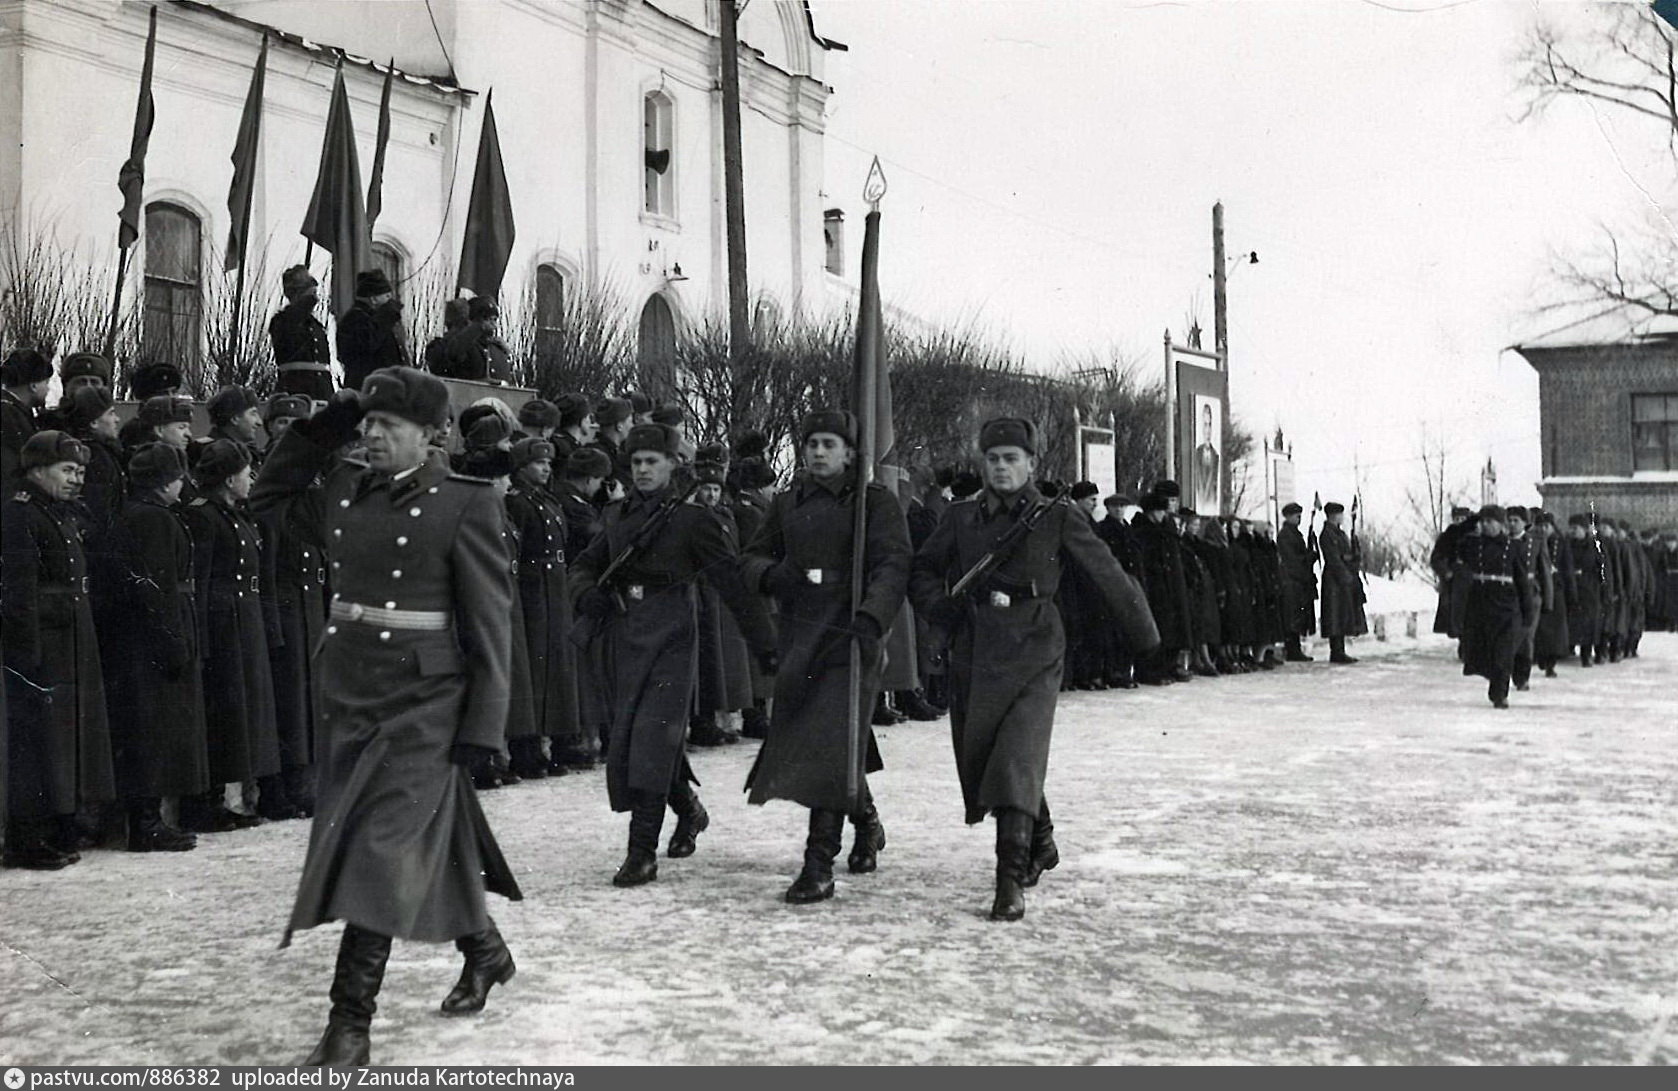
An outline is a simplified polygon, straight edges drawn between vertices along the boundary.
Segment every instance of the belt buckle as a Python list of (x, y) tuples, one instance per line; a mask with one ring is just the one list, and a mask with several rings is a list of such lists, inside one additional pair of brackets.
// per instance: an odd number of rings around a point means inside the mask
[(80, 578), (80, 588), (83, 593), (87, 593), (89, 590), (89, 577), (85, 575)]
[(821, 569), (808, 569), (805, 574), (808, 582), (813, 585), (820, 585), (823, 581), (823, 573)]
[(1007, 593), (993, 589), (989, 594), (989, 601), (991, 606), (999, 608), (1008, 608), (1011, 604), (1011, 598)]
[(643, 585), (633, 584), (626, 588), (627, 597), (631, 600), (639, 602), (643, 600), (645, 596)]
[(364, 606), (359, 603), (354, 603), (349, 606), (348, 611), (349, 620), (356, 621), (361, 621), (366, 611)]

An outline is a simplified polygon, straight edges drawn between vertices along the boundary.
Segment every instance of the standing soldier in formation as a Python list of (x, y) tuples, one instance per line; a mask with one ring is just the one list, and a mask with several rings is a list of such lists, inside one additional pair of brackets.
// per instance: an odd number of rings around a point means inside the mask
[(1597, 662), (1617, 663), (1621, 660), (1626, 626), (1626, 607), (1624, 591), (1624, 575), (1620, 555), (1615, 543), (1614, 524), (1610, 519), (1592, 522), (1601, 556), (1604, 576), (1603, 595), (1603, 622), (1596, 653)]
[(1511, 675), (1512, 684), (1517, 691), (1528, 691), (1535, 655), (1535, 640), (1542, 613), (1552, 608), (1554, 595), (1549, 556), (1541, 536), (1529, 531), (1529, 512), (1524, 506), (1512, 505), (1505, 509), (1506, 536), (1512, 549), (1517, 552), (1525, 568), (1536, 606), (1526, 617), (1521, 638), (1517, 645)]
[(1325, 523), (1319, 535), (1319, 547), (1323, 563), (1321, 632), (1330, 642), (1330, 662), (1336, 664), (1352, 664), (1358, 661), (1345, 652), (1346, 636), (1358, 635), (1360, 577), (1357, 558), (1351, 542), (1342, 528), (1344, 506), (1334, 501), (1324, 505)]
[(79, 496), (89, 521), (89, 537), (96, 540), (114, 523), (126, 500), (127, 484), (123, 453), (118, 439), (121, 424), (109, 391), (103, 386), (83, 385), (60, 402), (59, 413), (64, 429), (86, 447), (89, 458)]
[(1468, 579), (1458, 579), (1462, 566), (1459, 543), (1473, 528), (1470, 509), (1462, 506), (1452, 506), (1450, 522), (1437, 537), (1430, 554), (1429, 564), (1435, 575), (1438, 599), (1432, 631), (1455, 639), (1459, 636), (1463, 604), (1466, 597)]
[[(1095, 524), (1096, 535), (1105, 543), (1122, 568), (1140, 584), (1143, 580), (1144, 568), (1140, 544), (1132, 520), (1139, 509), (1134, 499), (1128, 495), (1114, 494), (1105, 499), (1106, 518)], [(1108, 660), (1105, 668), (1106, 680), (1110, 688), (1137, 689), (1140, 684), (1136, 677), (1137, 665), (1134, 661), (1132, 649), (1112, 631), (1110, 624), (1106, 644)]]
[(1464, 564), (1462, 572), (1471, 582), (1462, 632), (1463, 674), (1488, 678), (1488, 696), (1495, 708), (1505, 710), (1516, 653), (1536, 605), (1523, 550), (1505, 535), (1505, 510), (1488, 504), (1479, 511), (1479, 535), (1465, 538), (1459, 547)]
[[(635, 483), (630, 496), (607, 507), (601, 533), (579, 556), (571, 571), (577, 611), (601, 627), (610, 725), (606, 770), (611, 809), (631, 813), (627, 856), (612, 882), (619, 887), (639, 886), (657, 878), (657, 844), (667, 803), (679, 819), (667, 850), (672, 858), (691, 856), (710, 819), (695, 792), (683, 744), (696, 680), (694, 651), (698, 620), (697, 579), (706, 579), (735, 614), (750, 646), (758, 656), (773, 656), (772, 629), (762, 604), (743, 584), (734, 547), (710, 511), (683, 501), (670, 484), (676, 464), (677, 436), (665, 425), (635, 427), (626, 443)], [(600, 582), (615, 564), (609, 583)]]
[(333, 391), (330, 346), (325, 327), (314, 314), (318, 301), (318, 283), (306, 266), (298, 265), (286, 269), (282, 275), (282, 290), (288, 302), (270, 321), (269, 334), (277, 370), (275, 393), (300, 395), (314, 401), (325, 401)]
[[(957, 764), (968, 824), (996, 815), (997, 868), (992, 920), (1018, 920), (1025, 912), (1023, 890), (1059, 861), (1044, 789), (1053, 719), (1064, 665), (1065, 637), (1053, 601), (1065, 563), (1077, 566), (1098, 591), (1121, 636), (1138, 656), (1152, 651), (1160, 639), (1141, 592), (1083, 518), (1064, 505), (1048, 505), (1031, 483), (1036, 473), (1037, 429), (1030, 421), (1004, 417), (985, 423), (978, 436), (986, 467), (986, 486), (973, 503), (953, 505), (913, 561), (909, 592), (916, 609), (951, 635), (951, 713)], [(989, 554), (990, 570), (958, 600), (949, 591)]]
[(37, 414), (45, 404), (52, 377), (52, 367), (46, 356), (34, 349), (18, 349), (11, 352), (0, 366), (0, 487), (9, 494), (16, 486), (21, 470), (21, 454), (23, 446), (38, 429)]
[(1649, 573), (1645, 555), (1629, 521), (1618, 520), (1616, 544), (1621, 557), (1626, 599), (1626, 619), (1623, 658), (1637, 657), (1639, 643), (1646, 623), (1649, 586)]
[[(784, 895), (789, 904), (812, 903), (834, 896), (833, 862), (840, 849), (847, 813), (857, 828), (848, 866), (853, 873), (872, 872), (886, 839), (865, 775), (883, 767), (869, 722), (881, 687), (882, 634), (897, 616), (905, 596), (912, 557), (905, 518), (893, 493), (877, 482), (863, 489), (856, 461), (857, 421), (848, 411), (816, 411), (805, 416), (800, 427), (803, 472), (772, 501), (762, 528), (748, 545), (747, 583), (773, 596), (778, 607), (779, 663), (767, 736), (746, 783), (753, 805), (784, 798), (811, 809), (803, 867)], [(860, 604), (852, 610), (855, 508), (860, 501), (867, 507)], [(853, 681), (850, 671), (852, 641), (860, 648), (860, 676)], [(849, 722), (849, 694), (853, 683), (858, 687), (857, 722)], [(850, 770), (853, 734), (855, 768)], [(854, 775), (857, 794), (848, 793)]]
[(88, 565), (74, 502), (87, 458), (85, 446), (61, 431), (50, 430), (33, 434), (19, 450), (20, 480), (3, 506), (3, 558), (0, 562), (0, 610), (3, 614), (6, 698), (9, 728), (8, 831), (5, 866), (52, 870), (78, 862), (74, 817), (78, 809), (114, 799), (114, 782), (102, 670), (88, 590)]
[(206, 407), (211, 424), (209, 435), (210, 440), (226, 440), (241, 446), (255, 471), (261, 467), (262, 450), (259, 441), (262, 431), (261, 402), (250, 388), (236, 384), (220, 388), (207, 402)]
[(100, 632), (109, 634), (102, 649), (108, 691), (122, 698), (110, 703), (110, 725), (117, 786), (128, 810), (128, 849), (135, 852), (186, 851), (195, 847), (195, 837), (163, 823), (162, 799), (199, 796), (210, 788), (202, 687), (192, 540), (175, 506), (187, 468), (179, 450), (155, 442), (136, 450), (127, 469), (131, 491), (107, 539), (107, 562), (115, 584), (100, 606)]
[(1151, 659), (1137, 661), (1137, 680), (1150, 685), (1164, 685), (1193, 679), (1184, 664), (1193, 645), (1192, 610), (1184, 570), (1184, 551), (1170, 510), (1178, 490), (1174, 482), (1161, 481), (1142, 499), (1140, 512), (1133, 521), (1142, 561), (1142, 582), (1159, 637)]
[[(452, 475), (443, 454), (430, 446), (448, 419), (448, 392), (442, 381), (410, 368), (372, 372), (360, 392), (342, 391), (318, 414), (289, 428), (271, 453), (252, 497), (253, 508), (286, 517), (299, 534), (327, 552), (333, 589), (331, 619), (318, 656), (319, 765), (315, 820), (288, 932), (339, 919), (346, 922), (332, 988), (330, 1024), (306, 1064), (363, 1065), (369, 1060), (369, 1030), (393, 936), (430, 942), (453, 940), (466, 959), (460, 980), (442, 1003), (446, 1015), (480, 1011), (491, 987), (513, 977), (514, 960), (485, 909), (485, 888), (514, 899), (522, 897), (472, 790), (466, 769), (500, 746), (507, 715), (512, 590), (502, 530), (503, 507), (488, 484)], [(366, 464), (336, 457), (364, 421)]]
[(1598, 661), (1596, 654), (1601, 641), (1606, 583), (1606, 573), (1600, 545), (1592, 533), (1590, 516), (1582, 513), (1569, 515), (1569, 548), (1572, 594), (1569, 600), (1568, 637), (1578, 649), (1581, 667), (1590, 667)]
[[(581, 737), (571, 749), (562, 748), (567, 766), (573, 770), (590, 770), (604, 757), (611, 718), (606, 665), (601, 641), (592, 641), (582, 646), (569, 637), (567, 642), (576, 667)], [(554, 493), (562, 511), (566, 532), (565, 552), (570, 564), (578, 558), (600, 530), (600, 511), (590, 502), (613, 469), (607, 455), (597, 448), (586, 448), (573, 452), (566, 460)]]
[(1534, 661), (1548, 679), (1556, 677), (1555, 665), (1570, 655), (1569, 616), (1575, 596), (1574, 571), (1569, 539), (1557, 533), (1553, 514), (1540, 510), (1534, 513), (1535, 532), (1542, 540), (1551, 565), (1551, 592), (1540, 615), (1535, 633), (1533, 653)]

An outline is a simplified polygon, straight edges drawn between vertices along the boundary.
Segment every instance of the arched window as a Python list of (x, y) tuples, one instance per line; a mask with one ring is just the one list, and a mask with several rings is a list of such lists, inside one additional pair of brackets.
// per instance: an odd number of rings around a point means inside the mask
[(406, 271), (403, 256), (396, 247), (386, 242), (373, 242), (371, 249), (371, 254), (373, 265), (384, 272), (393, 287), (394, 298), (399, 302), (403, 301)]
[(647, 385), (667, 390), (673, 385), (676, 348), (674, 315), (667, 301), (657, 294), (649, 298), (640, 315), (639, 328), (638, 361), (642, 381)]
[(673, 102), (663, 91), (654, 91), (645, 96), (643, 106), (643, 122), (644, 212), (657, 216), (674, 217)]
[(147, 206), (145, 217), (145, 256), (143, 354), (147, 360), (196, 365), (202, 355), (202, 233), (200, 220), (192, 211), (177, 205), (159, 202)]
[(564, 326), (565, 284), (563, 274), (554, 265), (544, 264), (536, 268), (535, 311), (537, 334), (537, 353), (543, 355), (552, 355), (556, 350)]

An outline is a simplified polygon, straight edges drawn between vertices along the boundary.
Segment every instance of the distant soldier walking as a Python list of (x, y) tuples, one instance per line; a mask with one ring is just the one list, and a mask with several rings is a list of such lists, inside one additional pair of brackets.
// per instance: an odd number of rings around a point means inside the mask
[(1478, 675), (1489, 679), (1488, 696), (1495, 708), (1505, 710), (1518, 648), (1526, 636), (1528, 624), (1537, 608), (1523, 548), (1506, 535), (1506, 511), (1495, 505), (1487, 505), (1479, 511), (1479, 535), (1462, 540), (1463, 575), (1471, 580), (1462, 634), (1464, 675)]

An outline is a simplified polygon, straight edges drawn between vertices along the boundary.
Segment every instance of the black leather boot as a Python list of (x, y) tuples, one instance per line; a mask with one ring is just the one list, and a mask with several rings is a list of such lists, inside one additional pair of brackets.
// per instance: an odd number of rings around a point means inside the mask
[(692, 856), (696, 850), (697, 835), (709, 828), (709, 814), (690, 785), (683, 776), (673, 787), (670, 803), (677, 816), (677, 822), (667, 847), (667, 855), (672, 858), (684, 858)]
[(1013, 921), (1021, 919), (1025, 915), (1024, 882), (1031, 855), (1031, 839), (1036, 817), (1022, 811), (1008, 808), (998, 810), (996, 817), (997, 841), (996, 892), (990, 915), (992, 920)]
[(259, 816), (268, 821), (283, 821), (303, 817), (302, 809), (291, 799), (283, 775), (276, 774), (258, 778), (258, 799), (256, 809)]
[(1358, 663), (1357, 659), (1348, 655), (1345, 651), (1344, 637), (1330, 637), (1331, 650), (1330, 663), (1335, 664), (1348, 665)]
[(895, 697), (897, 708), (912, 721), (929, 722), (939, 720), (944, 714), (929, 703), (921, 691), (917, 689), (896, 690)]
[(637, 800), (630, 815), (628, 855), (612, 879), (613, 885), (623, 888), (634, 887), (656, 880), (657, 876), (656, 856), (658, 836), (662, 826), (666, 802), (663, 797), (654, 796)]
[(1035, 887), (1044, 871), (1055, 869), (1060, 860), (1057, 846), (1054, 840), (1054, 828), (1048, 804), (1045, 798), (1033, 826), (1030, 856), (1023, 883), (1025, 887)]
[(541, 751), (540, 736), (530, 735), (508, 740), (511, 771), (524, 780), (546, 779), (549, 775), (548, 764)]
[(131, 801), (128, 805), (128, 833), (127, 848), (129, 852), (190, 851), (196, 847), (196, 837), (167, 826), (162, 821), (160, 807), (161, 801), (155, 797)]
[(752, 707), (742, 710), (742, 728), (741, 735), (745, 738), (761, 740), (766, 739), (770, 720), (766, 710), (760, 703)]
[(877, 868), (877, 855), (886, 845), (886, 835), (873, 800), (864, 785), (862, 808), (850, 817), (855, 830), (852, 849), (847, 860), (848, 870), (854, 874), (865, 874), (874, 872)]
[(441, 1004), (441, 1013), (450, 1016), (476, 1013), (484, 1008), (488, 992), (493, 985), (505, 984), (515, 975), (516, 967), (507, 945), (491, 919), (487, 930), (457, 938), (456, 947), (465, 957), (465, 963), (460, 979)]
[(1286, 639), (1285, 659), (1289, 662), (1311, 662), (1315, 659), (1304, 652), (1301, 638), (1297, 635), (1289, 635)]
[(370, 1058), (370, 1027), (391, 947), (391, 938), (352, 925), (346, 925), (340, 946), (331, 993), (332, 1007), (326, 1031), (303, 1065), (343, 1067), (368, 1065)]
[(803, 866), (801, 872), (785, 893), (785, 900), (792, 904), (808, 904), (828, 899), (834, 896), (833, 861), (841, 847), (845, 814), (840, 811), (812, 809)]

